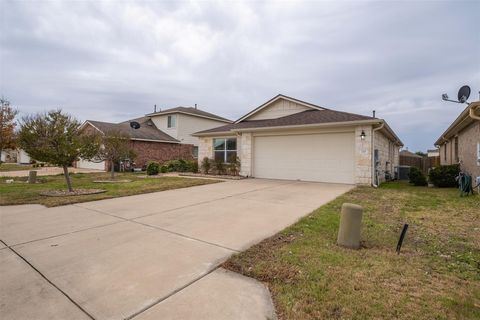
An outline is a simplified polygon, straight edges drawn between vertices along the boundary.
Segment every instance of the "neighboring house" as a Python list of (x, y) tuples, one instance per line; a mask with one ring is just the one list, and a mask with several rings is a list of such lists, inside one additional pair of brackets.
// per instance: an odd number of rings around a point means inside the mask
[(194, 152), (195, 158), (198, 154), (199, 139), (191, 135), (196, 132), (213, 128), (227, 124), (232, 123), (232, 121), (201, 110), (196, 107), (178, 107), (152, 113), (145, 115), (152, 120), (156, 127), (181, 143), (194, 145)]
[(29, 164), (31, 160), (29, 156), (24, 150), (20, 149), (9, 149), (7, 150), (3, 150), (1, 153), (0, 157), (0, 161), (5, 162), (12, 163), (25, 164)]
[(205, 157), (226, 161), (238, 155), (241, 163), (241, 175), (262, 178), (312, 181), (353, 184), (375, 185), (385, 180), (387, 175), (392, 175), (399, 162), (399, 149), (403, 144), (383, 119), (332, 110), (283, 95), (278, 95), (231, 124), (195, 133), (193, 136), (200, 137), (199, 162)]
[(401, 150), (400, 153), (399, 158), (400, 156), (399, 161), (400, 166), (403, 166), (416, 167), (422, 171), (422, 172), (427, 173), (428, 169), (428, 165), (427, 158), (411, 152), (407, 150)]
[(441, 136), (435, 141), (435, 146), (440, 147), (440, 161), (441, 165), (460, 164), (461, 169), (474, 177), (473, 181), (475, 182), (475, 177), (480, 177), (480, 101), (470, 103)]
[[(89, 134), (93, 133), (104, 134), (114, 131), (120, 132), (130, 136), (131, 147), (136, 152), (135, 167), (143, 167), (150, 160), (162, 162), (175, 159), (193, 159), (193, 145), (189, 144), (182, 144), (177, 140), (157, 128), (153, 122), (147, 117), (143, 117), (119, 123), (112, 123), (88, 120), (83, 123), (80, 129), (82, 133)], [(76, 167), (81, 168), (104, 170), (109, 170), (109, 164), (104, 161), (97, 162), (81, 160), (76, 163)], [(140, 124), (140, 128), (134, 130), (130, 125), (131, 122), (136, 122)]]
[[(82, 131), (88, 130), (97, 132), (103, 134), (113, 130), (122, 132), (130, 136), (132, 147), (137, 155), (135, 162), (136, 167), (142, 167), (150, 160), (162, 162), (175, 159), (192, 159), (197, 157), (198, 153), (198, 138), (190, 136), (194, 132), (213, 128), (226, 123), (231, 123), (231, 121), (207, 112), (191, 107), (179, 107), (152, 113), (140, 118), (134, 119), (119, 123), (113, 123), (90, 120), (85, 121), (81, 127)], [(81, 160), (75, 165), (81, 168), (108, 170), (108, 165), (104, 162), (96, 162)], [(137, 122), (141, 125), (139, 129), (133, 129), (130, 125), (131, 122)]]
[(427, 150), (427, 157), (439, 157), (440, 153), (439, 149), (431, 149)]

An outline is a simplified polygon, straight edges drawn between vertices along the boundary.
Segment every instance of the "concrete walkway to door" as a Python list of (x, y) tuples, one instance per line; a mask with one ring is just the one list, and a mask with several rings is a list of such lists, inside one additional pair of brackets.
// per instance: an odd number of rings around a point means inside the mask
[(0, 207), (0, 267), (2, 271), (0, 278), (0, 313), (3, 319), (255, 319), (273, 318), (273, 310), (267, 289), (257, 282), (217, 267), (232, 254), (242, 250), (281, 230), (318, 207), (352, 188), (346, 185), (255, 179), (248, 179), (221, 183), (52, 208), (35, 205)]

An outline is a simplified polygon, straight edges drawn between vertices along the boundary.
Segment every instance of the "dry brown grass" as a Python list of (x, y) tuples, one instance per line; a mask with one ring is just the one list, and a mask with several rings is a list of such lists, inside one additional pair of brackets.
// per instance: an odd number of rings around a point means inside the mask
[[(232, 258), (225, 263), (225, 267), (265, 282), (270, 288), (280, 319), (479, 319), (480, 313), (480, 196), (460, 198), (456, 189), (432, 189), (393, 183), (378, 189), (358, 188), (322, 207), (283, 232)], [(346, 201), (361, 204), (365, 210), (363, 224), (363, 249), (355, 251), (338, 247), (335, 243), (339, 219), (340, 205)], [(403, 223), (409, 223), (410, 227), (400, 256), (394, 252)]]

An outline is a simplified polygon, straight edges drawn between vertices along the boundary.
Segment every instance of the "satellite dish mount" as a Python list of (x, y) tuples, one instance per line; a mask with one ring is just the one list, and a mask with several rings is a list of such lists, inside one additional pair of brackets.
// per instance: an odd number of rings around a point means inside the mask
[(460, 88), (457, 95), (458, 101), (449, 99), (449, 97), (447, 93), (442, 94), (442, 100), (451, 102), (460, 103), (468, 103), (468, 101), (467, 101), (470, 95), (471, 91), (470, 87), (466, 85)]

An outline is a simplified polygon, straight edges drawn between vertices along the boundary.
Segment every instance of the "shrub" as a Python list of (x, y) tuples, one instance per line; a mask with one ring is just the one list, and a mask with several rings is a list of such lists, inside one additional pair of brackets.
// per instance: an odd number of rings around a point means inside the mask
[(409, 177), (409, 183), (410, 183), (416, 186), (423, 186), (427, 185), (427, 181), (425, 175), (416, 167), (412, 167), (410, 168)]
[(160, 167), (160, 172), (163, 173), (167, 173), (169, 169), (168, 168), (167, 166), (163, 165)]
[(219, 160), (215, 160), (215, 169), (217, 174), (221, 175), (225, 174), (225, 165), (223, 161), (224, 160), (217, 159)]
[(149, 161), (146, 168), (147, 174), (148, 175), (156, 175), (159, 173), (160, 167), (159, 163), (154, 161)]
[(191, 172), (196, 173), (198, 173), (199, 170), (198, 161), (192, 161), (191, 166)]
[(204, 157), (202, 161), (201, 166), (202, 171), (206, 174), (209, 174), (211, 167), (211, 161), (208, 157)]
[(163, 166), (166, 167), (167, 172), (198, 172), (198, 165), (197, 161), (180, 159), (181, 160), (172, 160), (165, 162)]
[(240, 159), (237, 157), (232, 157), (229, 161), (228, 168), (229, 172), (234, 176), (238, 175), (238, 174), (240, 170)]
[(449, 165), (441, 166), (431, 169), (429, 173), (429, 179), (431, 183), (438, 187), (457, 187), (458, 183), (455, 178), (459, 175), (460, 171), (460, 166), (457, 164), (453, 165)]

